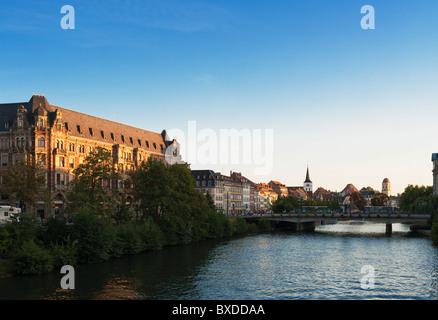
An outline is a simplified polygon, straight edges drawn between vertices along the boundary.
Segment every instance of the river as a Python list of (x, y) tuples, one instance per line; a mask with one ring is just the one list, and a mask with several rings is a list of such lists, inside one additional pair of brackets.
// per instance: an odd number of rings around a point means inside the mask
[[(235, 239), (203, 242), (184, 246), (168, 247), (162, 250), (113, 260), (104, 263), (80, 266), (75, 269), (75, 290), (62, 290), (59, 283), (63, 275), (59, 271), (37, 276), (23, 276), (0, 279), (0, 299), (29, 299), (33, 300), (58, 299), (106, 300), (110, 299), (221, 300), (265, 300), (330, 299), (334, 300), (361, 299), (437, 299), (438, 248), (432, 246), (430, 239), (412, 236), (407, 225), (394, 224), (392, 237), (385, 236), (385, 224), (362, 223), (358, 224), (338, 223), (339, 224), (319, 226), (313, 233), (298, 233), (286, 232), (252, 235)], [(363, 266), (368, 266), (367, 272), (361, 273)], [(362, 283), (368, 284), (368, 288), (363, 288)]]

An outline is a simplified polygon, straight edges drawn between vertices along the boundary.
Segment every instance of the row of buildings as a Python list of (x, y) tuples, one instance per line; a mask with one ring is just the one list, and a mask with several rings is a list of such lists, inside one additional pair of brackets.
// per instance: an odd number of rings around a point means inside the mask
[(385, 178), (382, 183), (382, 192), (374, 190), (358, 190), (353, 184), (349, 184), (340, 192), (327, 190), (321, 187), (313, 192), (313, 184), (310, 179), (309, 168), (307, 168), (306, 177), (302, 186), (287, 186), (277, 181), (272, 180), (268, 183), (255, 183), (246, 178), (239, 172), (230, 172), (229, 177), (213, 170), (192, 170), (192, 174), (196, 180), (196, 188), (205, 194), (209, 193), (212, 197), (218, 211), (231, 216), (243, 213), (247, 213), (270, 212), (272, 204), (280, 197), (292, 197), (303, 200), (313, 199), (323, 201), (336, 201), (342, 206), (350, 206), (350, 196), (352, 193), (359, 192), (365, 200), (367, 206), (371, 206), (371, 200), (379, 193), (385, 194), (388, 198), (387, 206), (395, 208), (398, 206), (398, 202), (399, 196), (391, 196), (391, 187), (389, 179)]
[[(192, 174), (196, 180), (196, 188), (204, 194), (210, 194), (218, 211), (230, 216), (239, 215), (243, 213), (255, 213), (270, 212), (271, 206), (279, 197), (283, 197), (301, 195), (307, 199), (308, 195), (304, 187), (287, 187), (276, 180), (268, 183), (255, 183), (245, 177), (239, 172), (230, 172), (229, 176), (223, 174), (212, 170), (192, 170)], [(311, 183), (307, 173), (307, 179)]]
[[(178, 141), (169, 139), (165, 129), (160, 133), (153, 132), (133, 127), (50, 104), (44, 95), (34, 95), (26, 102), (0, 104), (0, 159), (2, 168), (7, 168), (17, 161), (24, 160), (34, 161), (45, 169), (46, 187), (53, 196), (54, 208), (49, 213), (43, 202), (39, 202), (37, 210), (42, 217), (61, 212), (64, 208), (68, 183), (74, 178), (74, 171), (96, 148), (101, 147), (111, 152), (114, 166), (122, 177), (117, 181), (102, 181), (107, 187), (122, 188), (125, 180), (123, 176), (132, 170), (140, 163), (151, 157), (170, 164), (182, 162)], [(312, 199), (343, 202), (351, 191), (357, 190), (350, 184), (341, 192), (331, 192), (319, 187), (314, 193), (308, 167), (303, 186), (287, 186), (277, 181), (266, 183), (254, 183), (238, 172), (230, 172), (229, 176), (210, 170), (193, 170), (192, 173), (196, 180), (196, 187), (203, 193), (210, 193), (218, 211), (228, 215), (236, 215), (247, 212), (269, 212), (272, 204), (280, 197), (291, 196), (300, 199)], [(390, 195), (390, 187), (389, 180), (385, 179), (382, 192)], [(0, 195), (0, 204), (7, 204), (8, 200), (4, 195)]]

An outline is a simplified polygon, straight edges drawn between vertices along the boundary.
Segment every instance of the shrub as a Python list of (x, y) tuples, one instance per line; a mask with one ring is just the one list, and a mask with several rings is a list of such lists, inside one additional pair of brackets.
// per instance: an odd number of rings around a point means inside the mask
[(79, 263), (95, 263), (107, 260), (109, 259), (113, 244), (114, 239), (112, 230), (103, 217), (95, 215), (87, 211), (84, 211), (77, 214), (74, 218), (74, 224), (72, 232), (73, 240), (77, 240), (78, 260)]
[(34, 239), (31, 239), (24, 242), (18, 250), (13, 259), (14, 267), (17, 273), (25, 275), (26, 274), (40, 274), (46, 272), (52, 271), (54, 266), (52, 256), (48, 250), (40, 246), (35, 243)]
[(65, 266), (63, 265), (69, 265), (76, 266), (78, 261), (77, 252), (77, 247), (76, 249), (77, 240), (72, 243), (68, 242), (65, 245), (64, 243), (58, 244), (57, 242), (50, 245), (50, 253), (52, 256), (54, 268)]
[(148, 217), (148, 218), (144, 220), (140, 223), (135, 225), (141, 241), (141, 247), (142, 251), (146, 251), (155, 250), (159, 249), (163, 247), (165, 243), (165, 238), (163, 233), (156, 223), (154, 221), (152, 217)]
[(115, 250), (117, 254), (124, 255), (131, 255), (139, 253), (142, 249), (142, 241), (138, 231), (134, 224), (130, 223), (124, 223), (126, 224), (121, 224), (116, 232), (116, 238), (114, 242), (113, 241), (113, 246), (118, 246), (117, 250)]
[(232, 220), (232, 235), (242, 235), (246, 233), (248, 229), (248, 226), (244, 218), (238, 216)]
[(258, 222), (258, 224), (257, 225), (260, 231), (265, 232), (271, 231), (271, 224), (269, 220), (265, 217), (262, 217)]
[(47, 247), (52, 243), (63, 243), (61, 244), (67, 243), (70, 236), (70, 232), (71, 232), (70, 228), (66, 223), (66, 219), (62, 217), (54, 217), (46, 220), (42, 226), (38, 230), (37, 234), (37, 238), (41, 240)]

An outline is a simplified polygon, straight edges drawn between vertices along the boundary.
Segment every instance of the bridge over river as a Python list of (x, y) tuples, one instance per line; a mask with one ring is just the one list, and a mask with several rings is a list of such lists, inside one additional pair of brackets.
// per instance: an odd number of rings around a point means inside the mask
[(274, 224), (287, 224), (292, 229), (299, 231), (310, 230), (314, 230), (315, 226), (325, 222), (342, 221), (362, 221), (386, 224), (386, 234), (389, 235), (392, 233), (392, 223), (403, 223), (407, 224), (426, 223), (430, 218), (430, 214), (403, 214), (399, 213), (387, 214), (379, 214), (373, 213), (365, 214), (355, 213), (347, 214), (333, 213), (329, 214), (325, 213), (299, 214), (294, 213), (292, 214), (284, 213), (282, 214), (247, 215), (241, 216), (248, 221), (257, 221), (263, 217), (264, 217)]

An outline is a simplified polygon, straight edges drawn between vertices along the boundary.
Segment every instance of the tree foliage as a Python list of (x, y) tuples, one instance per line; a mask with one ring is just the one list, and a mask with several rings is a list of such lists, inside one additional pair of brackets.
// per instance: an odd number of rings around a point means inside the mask
[(90, 210), (96, 214), (103, 214), (112, 210), (118, 205), (114, 200), (117, 198), (117, 189), (111, 187), (111, 183), (119, 179), (120, 175), (114, 170), (111, 152), (103, 148), (98, 147), (95, 153), (87, 156), (82, 164), (74, 171), (75, 177), (71, 184), (71, 189), (67, 196), (68, 204), (66, 208), (68, 212), (74, 212), (80, 210)]
[(20, 207), (35, 207), (40, 193), (41, 192), (45, 182), (45, 177), (43, 169), (36, 164), (25, 161), (19, 161), (6, 168), (0, 168), (0, 174), (3, 183), (0, 186), (0, 193), (7, 196), (11, 206), (14, 206), (20, 203)]

